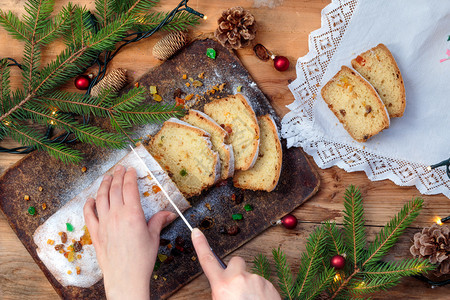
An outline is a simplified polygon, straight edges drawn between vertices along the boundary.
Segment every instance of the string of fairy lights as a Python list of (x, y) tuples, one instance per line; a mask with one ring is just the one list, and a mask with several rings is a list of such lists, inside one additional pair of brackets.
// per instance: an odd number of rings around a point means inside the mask
[[(189, 0), (182, 0), (173, 10), (169, 12), (165, 18), (155, 27), (148, 31), (134, 32), (128, 34), (122, 39), (122, 44), (113, 51), (106, 51), (98, 54), (92, 63), (91, 66), (97, 65), (98, 69), (97, 75), (93, 77), (86, 92), (86, 95), (90, 95), (91, 90), (94, 86), (96, 84), (104, 78), (109, 64), (122, 48), (129, 44), (134, 43), (151, 36), (167, 24), (171, 22), (178, 13), (185, 11), (202, 19), (206, 20), (207, 16), (188, 6)], [(70, 138), (71, 134), (70, 132), (63, 133), (55, 138), (50, 139), (53, 131), (53, 125), (49, 124), (44, 135), (45, 139), (50, 143), (71, 143), (76, 141), (76, 138)], [(0, 153), (21, 154), (26, 154), (35, 150), (35, 147), (22, 146), (11, 148), (0, 147)], [(91, 12), (90, 15), (90, 21), (92, 22), (94, 30), (98, 30), (96, 18)], [(22, 69), (22, 65), (12, 58), (6, 58), (12, 62), (7, 65), (10, 66), (15, 66)], [(83, 116), (83, 124), (89, 123), (89, 116)]]

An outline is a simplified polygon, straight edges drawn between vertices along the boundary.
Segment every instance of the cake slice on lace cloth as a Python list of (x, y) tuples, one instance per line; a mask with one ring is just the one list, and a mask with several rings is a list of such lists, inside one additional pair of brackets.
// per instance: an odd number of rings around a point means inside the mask
[(320, 93), (330, 109), (336, 116), (353, 139), (359, 142), (365, 142), (372, 136), (377, 134), (388, 127), (390, 123), (387, 111), (382, 101), (373, 87), (353, 70), (343, 65), (341, 69), (322, 89)]
[(390, 117), (399, 117), (403, 116), (406, 104), (405, 95), (405, 89), (402, 76), (395, 60), (388, 48), (384, 44), (380, 44), (375, 47), (359, 55), (351, 61), (352, 67), (366, 79), (375, 89), (384, 103), (386, 107)]

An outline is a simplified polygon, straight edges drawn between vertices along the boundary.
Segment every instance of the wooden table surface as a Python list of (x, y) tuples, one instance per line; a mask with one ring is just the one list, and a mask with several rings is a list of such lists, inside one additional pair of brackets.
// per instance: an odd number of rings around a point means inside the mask
[[(281, 73), (275, 70), (270, 62), (262, 62), (255, 57), (251, 48), (239, 50), (237, 54), (264, 93), (268, 96), (276, 110), (281, 116), (287, 113), (286, 105), (295, 100), (287, 87), (289, 81), (296, 78), (294, 66), (297, 58), (308, 53), (308, 33), (320, 27), (320, 12), (331, 0), (273, 0), (274, 8), (265, 6), (257, 8), (258, 3), (270, 1), (220, 0), (190, 0), (190, 6), (206, 14), (209, 18), (191, 32), (193, 36), (211, 32), (217, 27), (216, 20), (224, 9), (239, 5), (251, 10), (259, 24), (256, 41), (278, 54), (286, 56), (291, 60), (291, 66), (288, 71)], [(415, 187), (400, 187), (387, 180), (375, 182), (370, 181), (363, 172), (348, 173), (336, 167), (323, 170), (316, 167), (320, 175), (321, 185), (319, 192), (309, 201), (297, 209), (294, 214), (301, 221), (295, 230), (287, 230), (281, 227), (272, 227), (232, 254), (242, 256), (249, 263), (258, 252), (270, 256), (272, 248), (280, 246), (286, 253), (295, 272), (299, 264), (300, 253), (305, 250), (306, 238), (315, 226), (324, 220), (333, 220), (342, 224), (343, 195), (344, 189), (351, 184), (359, 186), (364, 197), (365, 215), (369, 240), (395, 215), (405, 202), (421, 194)], [(11, 229), (2, 213), (0, 216), (0, 299), (54, 299), (58, 297), (54, 290)], [(431, 225), (435, 216), (450, 216), (450, 200), (443, 195), (425, 196), (425, 207), (420, 215), (389, 255), (389, 259), (399, 259), (408, 257), (412, 236), (419, 228)], [(114, 59), (111, 67), (120, 67), (128, 69), (132, 79), (136, 79), (148, 70), (159, 63), (151, 54), (154, 43), (160, 38), (156, 37), (128, 46)], [(406, 278), (396, 287), (386, 292), (375, 295), (374, 299), (391, 299), (395, 297), (401, 299), (447, 299), (450, 292), (450, 286), (431, 289), (429, 285), (412, 278)], [(210, 299), (210, 290), (206, 277), (202, 275), (177, 292), (171, 299)], [(1, 27), (0, 32), (0, 57), (12, 57), (22, 61), (23, 44), (10, 38)], [(0, 9), (22, 14), (25, 0), (0, 0)], [(22, 156), (2, 153), (0, 157), (0, 174), (22, 157)], [(42, 55), (44, 63), (53, 58), (63, 47), (62, 43), (45, 49)], [(165, 0), (157, 8), (167, 11), (174, 7), (179, 0)], [(20, 72), (13, 68), (11, 78), (13, 88), (21, 85)], [(93, 9), (93, 1), (79, 0), (75, 2)], [(17, 144), (6, 138), (0, 146), (8, 147)], [(56, 2), (56, 11), (68, 1)], [(69, 83), (68, 90), (73, 89)], [(231, 255), (224, 259), (229, 261)]]

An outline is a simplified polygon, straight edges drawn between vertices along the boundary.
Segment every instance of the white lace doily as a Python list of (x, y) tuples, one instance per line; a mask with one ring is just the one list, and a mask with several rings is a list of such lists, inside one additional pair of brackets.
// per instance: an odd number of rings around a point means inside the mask
[[(289, 86), (295, 98), (294, 102), (287, 107), (291, 110), (282, 120), (282, 135), (287, 141), (288, 147), (301, 147), (312, 156), (319, 167), (328, 168), (335, 165), (349, 172), (354, 171), (364, 171), (371, 181), (389, 179), (401, 186), (410, 186), (415, 185), (422, 194), (436, 194), (441, 193), (450, 198), (450, 180), (447, 176), (444, 168), (440, 168), (429, 171), (426, 164), (422, 161), (399, 157), (394, 155), (388, 156), (372, 149), (368, 149), (361, 144), (337, 141), (324, 133), (316, 123), (314, 106), (320, 93), (321, 81), (340, 44), (346, 30), (358, 5), (358, 0), (334, 0), (321, 12), (321, 28), (311, 33), (309, 37), (309, 53), (305, 56), (298, 59), (296, 67), (297, 77)], [(450, 49), (447, 53), (450, 60)], [(443, 135), (442, 139), (450, 139)], [(408, 89), (407, 91), (407, 106), (408, 104)], [(351, 56), (356, 56), (353, 52)], [(450, 148), (448, 153), (450, 157)]]

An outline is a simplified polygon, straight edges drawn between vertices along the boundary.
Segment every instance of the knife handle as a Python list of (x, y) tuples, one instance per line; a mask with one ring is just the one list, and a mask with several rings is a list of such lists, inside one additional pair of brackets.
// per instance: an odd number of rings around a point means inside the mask
[(226, 269), (227, 267), (227, 266), (223, 261), (214, 251), (210, 246), (210, 249), (212, 252), (214, 256), (217, 260), (223, 269)]

